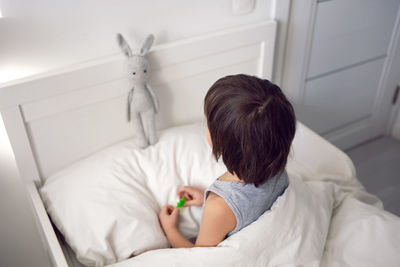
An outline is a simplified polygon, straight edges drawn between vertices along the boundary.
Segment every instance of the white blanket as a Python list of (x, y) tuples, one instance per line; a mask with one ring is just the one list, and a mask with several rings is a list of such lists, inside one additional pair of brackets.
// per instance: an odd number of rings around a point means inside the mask
[[(81, 262), (89, 266), (101, 266), (113, 263), (117, 266), (326, 266), (400, 266), (400, 219), (382, 209), (380, 200), (367, 193), (357, 179), (354, 167), (348, 156), (299, 122), (287, 167), (290, 183), (284, 194), (274, 203), (273, 207), (253, 223), (212, 248), (168, 249), (168, 242), (159, 224), (157, 215), (163, 205), (177, 202), (176, 190), (182, 185), (193, 185), (205, 188), (226, 170), (222, 163), (216, 163), (205, 140), (205, 124), (196, 124), (173, 128), (163, 131), (157, 144), (144, 150), (136, 150), (131, 140), (117, 144), (70, 166), (50, 177), (41, 189), (41, 194), (49, 214)], [(200, 221), (200, 207), (190, 207), (183, 210), (180, 215), (179, 228), (186, 237), (193, 237), (197, 234)], [(138, 256), (128, 259), (132, 252)]]
[(396, 216), (381, 209), (365, 203), (353, 197), (350, 193), (346, 193), (335, 184), (330, 182), (309, 181), (305, 183), (295, 173), (289, 173), (290, 179), (290, 185), (286, 191), (277, 201), (271, 209), (261, 216), (258, 220), (221, 243), (216, 248), (164, 249), (150, 251), (115, 265), (119, 266), (259, 266), (360, 266), (364, 267), (373, 266), (399, 266), (400, 260), (400, 219)]
[(126, 266), (247, 266), (358, 266), (363, 267), (374, 266), (400, 266), (400, 218), (383, 210), (381, 202), (374, 196), (366, 192), (357, 179), (354, 167), (350, 159), (345, 154), (303, 125), (299, 125), (301, 129), (297, 134), (292, 149), (297, 153), (290, 158), (287, 168), (290, 179), (290, 185), (283, 195), (276, 201), (271, 210), (262, 215), (258, 220), (213, 248), (169, 249), (153, 250), (114, 265), (119, 267)]

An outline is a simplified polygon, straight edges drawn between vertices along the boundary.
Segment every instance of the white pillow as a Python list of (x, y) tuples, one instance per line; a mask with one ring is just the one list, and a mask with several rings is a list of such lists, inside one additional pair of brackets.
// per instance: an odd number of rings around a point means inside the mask
[[(169, 129), (161, 131), (158, 143), (143, 150), (137, 149), (132, 140), (123, 142), (101, 151), (62, 170), (48, 178), (40, 191), (45, 206), (54, 223), (64, 236), (67, 242), (75, 252), (79, 261), (88, 266), (102, 266), (127, 259), (131, 254), (137, 255), (145, 251), (170, 246), (158, 222), (158, 214), (162, 206), (166, 204), (175, 205), (178, 200), (176, 193), (178, 188), (183, 185), (195, 185), (204, 189), (226, 170), (224, 164), (215, 162), (205, 137), (205, 123), (198, 123)], [(179, 228), (188, 239), (197, 235), (201, 211), (199, 207), (190, 207), (182, 210)]]

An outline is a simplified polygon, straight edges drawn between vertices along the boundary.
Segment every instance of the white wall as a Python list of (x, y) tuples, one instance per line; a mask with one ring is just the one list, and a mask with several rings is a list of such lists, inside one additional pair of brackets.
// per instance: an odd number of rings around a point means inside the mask
[(0, 83), (14, 79), (75, 63), (120, 52), (115, 40), (115, 34), (119, 31), (128, 32), (138, 39), (144, 38), (148, 33), (153, 33), (156, 37), (155, 45), (204, 33), (272, 18), (275, 12), (275, 0), (257, 0), (253, 12), (238, 16), (233, 15), (231, 11), (232, 0), (184, 0), (148, 0), (144, 1), (134, 0), (129, 1), (119, 0), (110, 1), (104, 0), (87, 0), (83, 1), (75, 0), (64, 1), (44, 0), (0, 0), (0, 9), (3, 16), (0, 20), (1, 47), (0, 52)]

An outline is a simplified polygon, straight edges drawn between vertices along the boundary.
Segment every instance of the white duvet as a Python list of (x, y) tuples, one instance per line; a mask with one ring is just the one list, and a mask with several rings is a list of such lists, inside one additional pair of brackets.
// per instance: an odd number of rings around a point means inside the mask
[(223, 266), (356, 266), (365, 267), (372, 266), (400, 266), (400, 218), (377, 207), (361, 201), (354, 197), (354, 193), (366, 196), (370, 199), (365, 193), (354, 191), (346, 194), (336, 183), (311, 180), (303, 183), (299, 176), (290, 172), (290, 185), (284, 194), (279, 198), (270, 211), (266, 212), (255, 222), (219, 244), (217, 248), (164, 249), (147, 252), (118, 264), (116, 266)]
[[(212, 248), (170, 249), (157, 220), (157, 214), (162, 205), (177, 202), (176, 191), (179, 186), (187, 184), (205, 187), (224, 171), (223, 165), (214, 163), (204, 137), (203, 123), (166, 130), (161, 134), (159, 144), (143, 151), (135, 151), (129, 142), (119, 144), (70, 167), (50, 177), (41, 190), (42, 196), (48, 212), (81, 262), (93, 266), (101, 266), (116, 262), (113, 266), (290, 266), (400, 266), (400, 218), (381, 209), (383, 204), (375, 197), (367, 193), (357, 180), (353, 164), (345, 154), (299, 122), (292, 153), (287, 166), (290, 183), (284, 194), (274, 203), (273, 207), (253, 223)], [(188, 238), (196, 235), (200, 221), (200, 208), (192, 207), (183, 210), (180, 215), (180, 229)], [(138, 256), (127, 259), (131, 252)]]
[(289, 187), (273, 206), (255, 222), (219, 244), (217, 248), (164, 249), (147, 252), (118, 264), (117, 267), (128, 266), (288, 266), (358, 266), (362, 267), (375, 266), (400, 266), (400, 218), (383, 210), (381, 202), (375, 197), (367, 193), (355, 177), (354, 165), (346, 155), (303, 125), (300, 125), (294, 145), (295, 153), (288, 164), (287, 169), (290, 179)]

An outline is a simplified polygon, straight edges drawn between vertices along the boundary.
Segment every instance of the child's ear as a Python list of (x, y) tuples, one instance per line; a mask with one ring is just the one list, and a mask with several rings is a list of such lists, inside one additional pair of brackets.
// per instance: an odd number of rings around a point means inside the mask
[(147, 53), (150, 49), (154, 41), (154, 35), (150, 34), (151, 35), (148, 35), (140, 51), (140, 55), (142, 55), (142, 56), (146, 54), (147, 54)]
[(127, 57), (131, 57), (133, 55), (130, 47), (122, 35), (123, 34), (117, 33), (117, 41), (122, 51)]

